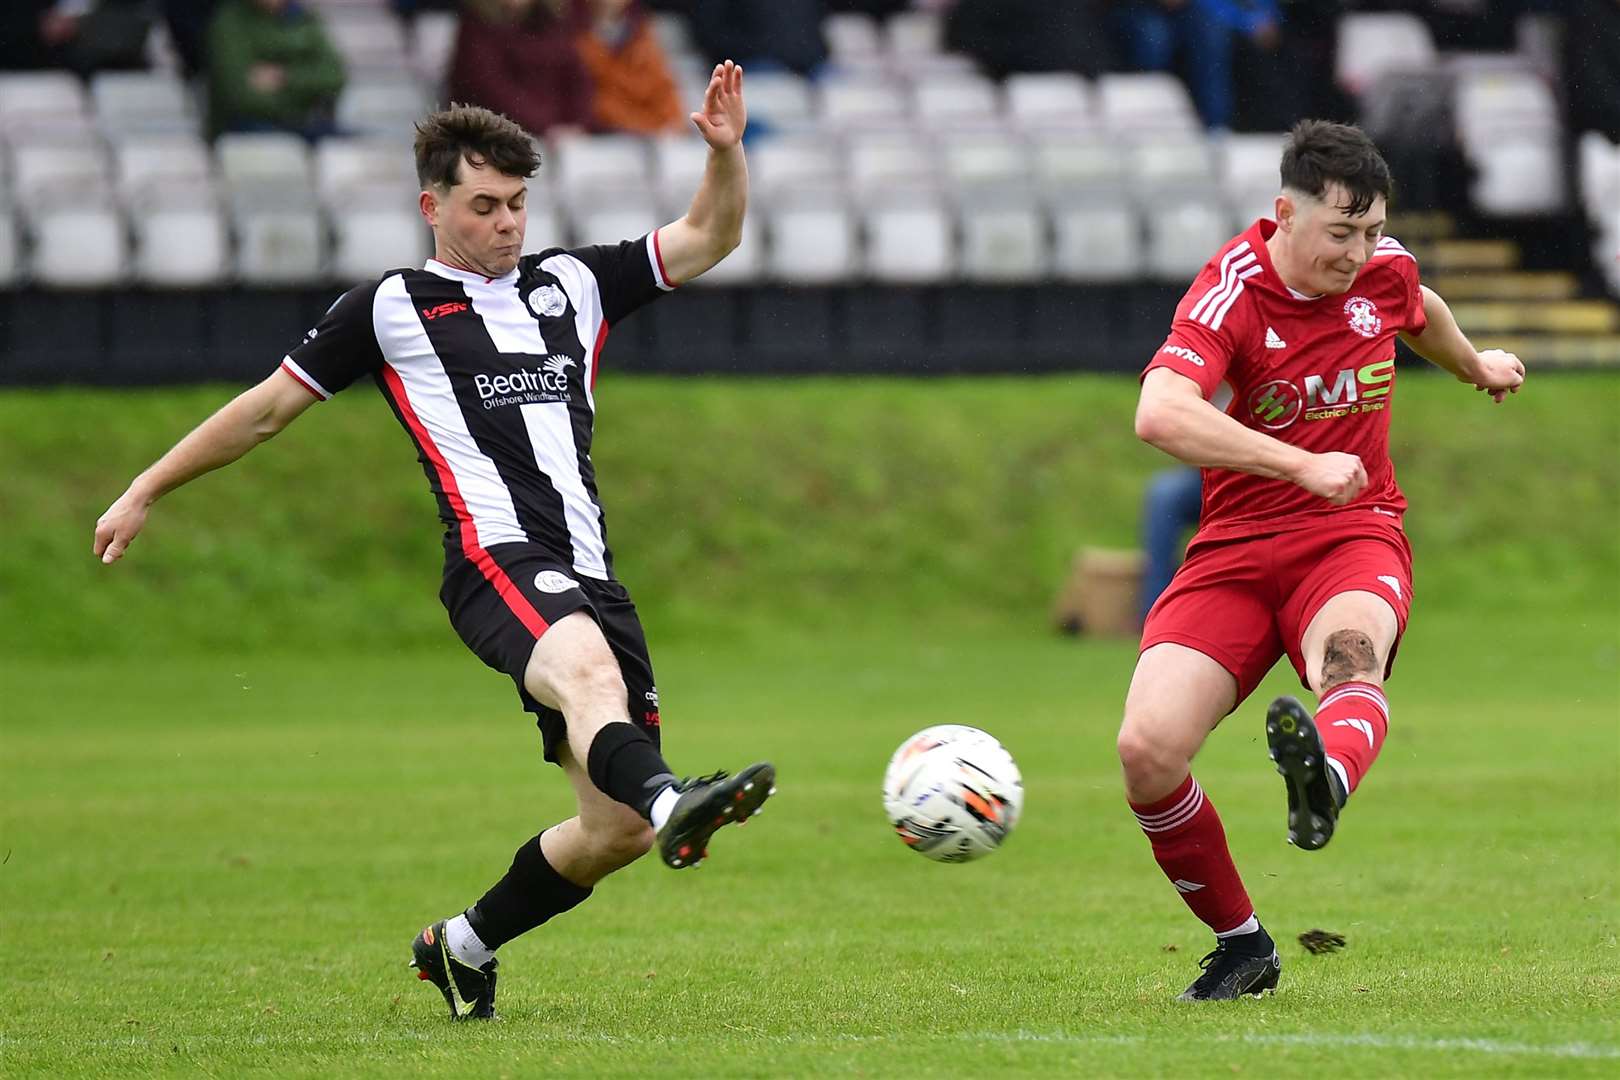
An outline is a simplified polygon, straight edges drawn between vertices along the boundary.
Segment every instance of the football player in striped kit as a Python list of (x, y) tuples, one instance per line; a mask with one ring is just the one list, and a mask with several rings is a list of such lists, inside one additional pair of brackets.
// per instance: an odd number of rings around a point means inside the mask
[[(1442, 299), (1420, 283), (1416, 260), (1398, 241), (1383, 234), (1391, 177), (1377, 148), (1358, 128), (1305, 120), (1294, 128), (1283, 154), (1275, 220), (1261, 219), (1212, 257), (1178, 306), (1169, 336), (1144, 370), (1135, 427), (1140, 438), (1204, 472), (1201, 521), (1183, 564), (1148, 615), (1118, 739), (1127, 798), (1167, 879), (1218, 939), (1184, 1000), (1228, 999), (1276, 987), (1281, 962), (1242, 885), (1213, 804), (1189, 772), (1191, 759), (1220, 721), (1248, 697), (1280, 656), (1286, 655), (1318, 703), (1314, 715), (1291, 696), (1273, 701), (1264, 720), (1270, 753), (1286, 783), (1288, 840), (1309, 851), (1329, 843), (1345, 801), (1358, 787), (1383, 744), (1390, 718), (1384, 688), (1412, 602), (1411, 554), (1401, 523), (1407, 508), (1387, 452), (1397, 334), (1428, 360), (1499, 402), (1523, 383), (1524, 367), (1513, 354), (1473, 348)], [(1224, 411), (1208, 401), (1223, 382), (1234, 392)]]
[(746, 123), (741, 70), (729, 61), (715, 68), (694, 124), (709, 146), (705, 174), (685, 216), (630, 241), (524, 254), (527, 184), (540, 162), (528, 134), (505, 117), (474, 106), (452, 106), (418, 122), (415, 149), (422, 215), (435, 234), (435, 254), (424, 267), (395, 270), (346, 292), (265, 381), (239, 395), (142, 474), (97, 522), (93, 552), (107, 564), (122, 557), (158, 497), (245, 454), (312, 406), (366, 375), (374, 380), (413, 443), (445, 525), (445, 570), (440, 595), (456, 631), (477, 656), (512, 679), (524, 707), (536, 715), (546, 758), (562, 767), (574, 789), (578, 813), (521, 844), (506, 875), (461, 914), (429, 924), (412, 944), (412, 965), (442, 992), (454, 1017), (494, 1017), (496, 948), (587, 899), (596, 883), (656, 847), (674, 869), (699, 865), (716, 828), (754, 816), (774, 788), (774, 767), (761, 761), (737, 773), (678, 780), (661, 755), (658, 693), (636, 608), (615, 576), (590, 454), (600, 353), (610, 325), (718, 263), (739, 244), (749, 182), (741, 139)]

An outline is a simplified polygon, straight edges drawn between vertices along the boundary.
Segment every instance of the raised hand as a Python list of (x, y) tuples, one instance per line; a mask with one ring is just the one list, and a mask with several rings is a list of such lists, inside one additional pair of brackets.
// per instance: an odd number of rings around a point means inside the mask
[(715, 67), (705, 93), (701, 110), (689, 115), (711, 149), (724, 150), (739, 144), (746, 126), (746, 109), (742, 94), (742, 68), (728, 60)]

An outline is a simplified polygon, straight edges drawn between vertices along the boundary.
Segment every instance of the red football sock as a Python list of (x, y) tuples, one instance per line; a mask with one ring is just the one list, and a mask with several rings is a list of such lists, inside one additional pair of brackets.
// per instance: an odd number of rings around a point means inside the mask
[(1364, 682), (1349, 682), (1337, 686), (1321, 698), (1315, 717), (1315, 724), (1321, 737), (1330, 767), (1339, 773), (1347, 794), (1356, 788), (1377, 756), (1385, 740), (1389, 720), (1388, 703), (1380, 686)]
[(1219, 815), (1190, 774), (1171, 794), (1153, 803), (1130, 804), (1151, 845), (1157, 862), (1194, 914), (1219, 935), (1243, 929), (1255, 912), (1230, 855)]

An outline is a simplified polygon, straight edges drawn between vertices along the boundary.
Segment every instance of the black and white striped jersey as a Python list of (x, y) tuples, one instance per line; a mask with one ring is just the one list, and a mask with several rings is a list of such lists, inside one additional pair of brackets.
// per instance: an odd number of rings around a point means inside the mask
[(367, 373), (372, 375), (415, 445), (446, 527), (446, 549), (482, 564), (493, 545), (522, 541), (542, 546), (579, 573), (599, 580), (613, 577), (591, 456), (597, 362), (610, 325), (673, 287), (665, 275), (655, 230), (639, 240), (524, 256), (512, 273), (492, 279), (430, 260), (424, 269), (397, 270), (345, 293), (282, 362), (283, 368), (323, 401)]

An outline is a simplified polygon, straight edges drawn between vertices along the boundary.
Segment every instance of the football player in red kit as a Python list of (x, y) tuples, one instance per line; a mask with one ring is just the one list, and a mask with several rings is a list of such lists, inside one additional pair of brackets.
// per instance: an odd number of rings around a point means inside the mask
[[(1311, 851), (1329, 842), (1340, 814), (1380, 750), (1390, 718), (1384, 688), (1412, 601), (1411, 552), (1401, 526), (1406, 505), (1387, 452), (1397, 333), (1422, 356), (1500, 402), (1523, 383), (1524, 367), (1511, 353), (1474, 350), (1440, 297), (1420, 283), (1416, 260), (1383, 229), (1391, 181), (1386, 163), (1366, 135), (1352, 126), (1306, 120), (1295, 127), (1283, 152), (1275, 221), (1261, 219), (1212, 257), (1180, 302), (1169, 335), (1144, 372), (1135, 423), (1139, 438), (1204, 471), (1202, 519), (1183, 565), (1148, 615), (1118, 739), (1127, 797), (1165, 875), (1218, 940), (1183, 1000), (1229, 999), (1273, 989), (1281, 971), (1274, 943), (1259, 922), (1229, 853), (1219, 816), (1190, 772), (1190, 761), (1211, 731), (1251, 693), (1282, 654), (1317, 698), (1315, 715), (1290, 696), (1272, 702), (1265, 720), (1270, 753), (1286, 782), (1289, 842)], [(1224, 413), (1208, 402), (1223, 381), (1234, 393)]]

